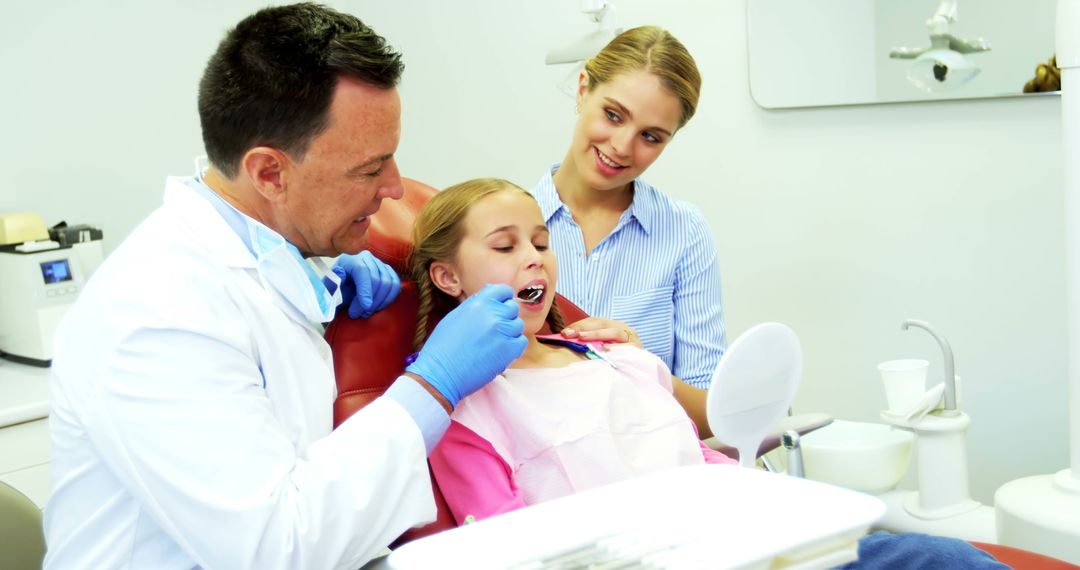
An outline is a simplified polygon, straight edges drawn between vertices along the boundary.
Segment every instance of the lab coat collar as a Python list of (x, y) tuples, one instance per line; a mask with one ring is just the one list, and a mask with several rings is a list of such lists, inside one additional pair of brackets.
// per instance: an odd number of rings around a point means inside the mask
[[(227, 267), (253, 269), (252, 276), (258, 272), (258, 265), (255, 255), (209, 200), (189, 185), (195, 180), (190, 177), (168, 177), (166, 184), (164, 204), (192, 229), (193, 239), (198, 241), (206, 256)], [(267, 291), (273, 303), (298, 324), (308, 328), (321, 335), (321, 325), (310, 321), (286, 299), (280, 293)]]
[(223, 264), (230, 267), (256, 268), (256, 259), (240, 237), (219, 214), (211, 203), (188, 185), (192, 178), (188, 177), (168, 177), (166, 183), (164, 202), (165, 206), (177, 212), (180, 218), (195, 230), (192, 234), (196, 240), (201, 242), (208, 256), (218, 259)]

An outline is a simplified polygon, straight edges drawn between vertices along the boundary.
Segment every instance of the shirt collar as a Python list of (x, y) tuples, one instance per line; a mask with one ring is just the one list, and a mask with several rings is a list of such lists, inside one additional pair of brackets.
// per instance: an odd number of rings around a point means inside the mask
[(560, 165), (556, 162), (548, 171), (544, 177), (537, 186), (537, 190), (534, 195), (540, 207), (545, 223), (549, 223), (552, 217), (561, 209), (566, 209), (569, 214), (569, 210), (561, 200), (554, 185), (553, 175), (558, 169)]
[[(658, 214), (659, 205), (654, 189), (639, 178), (634, 180), (634, 194), (631, 205), (626, 213), (628, 219), (636, 221), (646, 234), (650, 234), (654, 222)], [(540, 206), (545, 222), (550, 222), (551, 218), (561, 209), (565, 209), (569, 216), (570, 210), (562, 201), (559, 196), (553, 180), (553, 174), (558, 171), (561, 164), (557, 163), (552, 166), (538, 185), (535, 197)]]
[(248, 234), (246, 220), (247, 216), (240, 212), (233, 206), (227, 202), (218, 194), (206, 184), (203, 178), (205, 171), (198, 169), (194, 177), (182, 179), (186, 185), (208, 201), (244, 243), (248, 250), (254, 254), (254, 250)]

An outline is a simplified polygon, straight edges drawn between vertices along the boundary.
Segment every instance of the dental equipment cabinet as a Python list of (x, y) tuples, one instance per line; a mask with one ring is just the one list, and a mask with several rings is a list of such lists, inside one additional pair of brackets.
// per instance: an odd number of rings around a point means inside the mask
[(0, 480), (17, 489), (32, 500), (42, 510), (51, 492), (50, 472), (51, 446), (48, 424), (48, 390), (50, 369), (0, 359), (0, 451)]
[(12, 486), (30, 498), (39, 508), (43, 508), (51, 490), (50, 474), (51, 446), (48, 424), (48, 388), (54, 331), (89, 277), (102, 261), (101, 231), (86, 225), (69, 226), (62, 222), (51, 228), (46, 227), (40, 215), (32, 213), (0, 213), (0, 357), (0, 433), (0, 480)]
[(63, 222), (48, 230), (39, 214), (32, 213), (0, 214), (0, 356), (21, 363), (47, 367), (51, 363), (55, 330), (89, 277), (102, 261), (101, 231), (84, 225), (70, 228)]

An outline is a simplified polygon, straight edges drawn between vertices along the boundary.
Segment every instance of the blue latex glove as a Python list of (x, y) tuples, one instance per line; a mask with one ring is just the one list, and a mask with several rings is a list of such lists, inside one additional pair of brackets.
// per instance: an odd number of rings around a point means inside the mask
[(344, 254), (339, 257), (332, 270), (341, 279), (342, 307), (348, 307), (348, 313), (351, 318), (366, 318), (390, 304), (399, 294), (401, 287), (400, 279), (394, 270), (366, 250), (354, 255)]
[(522, 355), (527, 345), (527, 339), (523, 336), (524, 322), (518, 316), (518, 305), (514, 298), (515, 292), (507, 284), (486, 285), (481, 291), (470, 297), (445, 316), (436, 327), (415, 360), (405, 370), (423, 378), (455, 407), (461, 399), (484, 386)]

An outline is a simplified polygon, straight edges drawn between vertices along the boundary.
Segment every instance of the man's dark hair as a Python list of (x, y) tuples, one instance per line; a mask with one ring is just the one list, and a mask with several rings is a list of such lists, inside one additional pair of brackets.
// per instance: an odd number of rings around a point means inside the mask
[(209, 61), (199, 86), (198, 106), (205, 148), (210, 162), (230, 179), (236, 175), (241, 158), (248, 149), (263, 145), (281, 149), (298, 158), (302, 158), (310, 142), (327, 127), (330, 103), (339, 76), (346, 75), (387, 90), (397, 85), (403, 70), (400, 54), (387, 45), (385, 40), (357, 18), (317, 4), (302, 3), (263, 9), (244, 19), (228, 32)]

